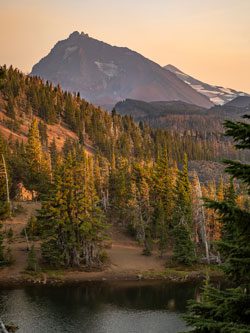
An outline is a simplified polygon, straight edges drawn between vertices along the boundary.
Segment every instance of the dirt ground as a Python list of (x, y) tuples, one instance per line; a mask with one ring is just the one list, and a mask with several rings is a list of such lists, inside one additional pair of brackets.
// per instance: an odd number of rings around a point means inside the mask
[[(109, 257), (110, 264), (102, 271), (94, 272), (89, 272), (69, 271), (63, 272), (63, 280), (75, 282), (85, 280), (125, 279), (131, 277), (140, 277), (140, 274), (147, 271), (159, 271), (163, 270), (166, 259), (162, 258), (156, 253), (149, 257), (142, 255), (142, 248), (132, 239), (116, 228), (112, 228), (110, 231), (111, 240), (111, 247), (106, 250)], [(14, 282), (23, 281), (27, 262), (27, 243), (25, 237), (21, 233), (31, 215), (35, 214), (36, 210), (40, 208), (40, 204), (32, 202), (22, 203), (21, 204), (24, 209), (24, 212), (4, 222), (4, 229), (12, 228), (14, 235), (14, 241), (8, 245), (11, 249), (14, 262), (11, 266), (0, 269), (0, 283)], [(45, 273), (43, 275), (44, 284), (47, 280), (47, 277)], [(35, 243), (35, 247), (39, 252), (39, 243)]]

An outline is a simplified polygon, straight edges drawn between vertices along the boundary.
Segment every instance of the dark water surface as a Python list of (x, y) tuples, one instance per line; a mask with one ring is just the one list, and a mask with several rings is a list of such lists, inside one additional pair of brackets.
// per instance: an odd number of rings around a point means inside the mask
[(79, 286), (64, 286), (58, 287), (38, 286), (26, 287), (15, 289), (0, 289), (0, 316), (5, 323), (13, 322), (19, 326), (18, 333), (57, 333), (61, 332), (86, 333), (174, 333), (183, 331), (187, 328), (182, 318), (188, 299), (194, 298), (198, 292), (198, 286), (191, 284), (177, 284), (158, 282), (151, 283), (141, 282), (111, 282), (85, 283)]

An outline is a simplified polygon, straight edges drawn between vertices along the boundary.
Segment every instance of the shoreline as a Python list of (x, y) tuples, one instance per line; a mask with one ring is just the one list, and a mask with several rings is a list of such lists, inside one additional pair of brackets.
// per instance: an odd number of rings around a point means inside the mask
[[(7, 277), (0, 277), (0, 288), (35, 286), (61, 286), (80, 285), (84, 283), (99, 282), (131, 282), (135, 283), (142, 282), (150, 283), (154, 282), (179, 283), (200, 283), (206, 279), (207, 274), (203, 270), (183, 271), (177, 271), (173, 270), (169, 270), (157, 272), (153, 271), (137, 272), (121, 272), (117, 273), (105, 271), (92, 272), (70, 271), (50, 271), (33, 274), (28, 272), (24, 272), (18, 276)], [(215, 271), (210, 271), (208, 274), (210, 281), (215, 282), (219, 282), (224, 280), (224, 276), (221, 272)]]
[[(16, 216), (3, 222), (6, 230), (11, 228), (14, 233), (13, 239), (8, 245), (11, 250), (13, 261), (11, 265), (0, 268), (0, 288), (9, 287), (17, 287), (31, 285), (75, 285), (87, 282), (118, 281), (132, 281), (136, 283), (139, 281), (160, 281), (181, 283), (186, 282), (201, 282), (208, 274), (211, 280), (221, 280), (223, 275), (217, 266), (201, 264), (197, 264), (190, 267), (180, 265), (175, 267), (171, 261), (171, 253), (167, 251), (162, 258), (157, 251), (153, 251), (151, 256), (142, 256), (142, 249), (136, 241), (121, 229), (113, 227), (110, 231), (112, 242), (105, 250), (107, 254), (108, 259), (102, 270), (96, 271), (82, 271), (70, 269), (62, 269), (56, 270), (52, 268), (47, 268), (41, 265), (39, 272), (30, 272), (26, 270), (28, 257), (26, 238), (22, 235), (22, 231), (30, 217), (35, 214), (41, 203), (33, 202), (31, 203), (22, 203), (23, 211)], [(40, 245), (40, 241), (34, 241), (35, 249), (38, 260), (41, 260)]]

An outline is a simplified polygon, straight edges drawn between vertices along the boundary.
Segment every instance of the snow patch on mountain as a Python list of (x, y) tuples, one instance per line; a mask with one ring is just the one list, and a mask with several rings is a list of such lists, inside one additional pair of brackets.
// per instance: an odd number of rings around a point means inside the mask
[(71, 54), (75, 52), (78, 48), (77, 46), (74, 46), (66, 48), (64, 55), (63, 60), (66, 60)]
[(221, 105), (225, 104), (225, 103), (224, 99), (221, 98), (217, 96), (218, 97), (211, 97), (210, 100), (216, 105)]
[(100, 71), (102, 72), (110, 78), (117, 76), (118, 72), (118, 66), (113, 63), (104, 63), (97, 61), (95, 61), (95, 63)]
[(227, 88), (225, 88), (221, 87), (223, 88), (219, 88), (219, 90), (227, 94), (231, 95), (235, 95), (235, 92), (237, 91), (232, 91), (234, 90)]

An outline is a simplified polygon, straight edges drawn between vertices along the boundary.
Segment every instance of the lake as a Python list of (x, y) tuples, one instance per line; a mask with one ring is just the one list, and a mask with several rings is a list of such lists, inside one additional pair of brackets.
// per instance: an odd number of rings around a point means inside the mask
[(68, 286), (32, 286), (13, 289), (0, 289), (0, 316), (5, 323), (12, 322), (20, 327), (18, 333), (60, 333), (64, 332), (81, 333), (162, 333), (176, 333), (187, 329), (182, 317), (187, 305), (187, 300), (196, 297), (199, 292), (199, 286), (194, 284), (155, 282), (150, 283), (145, 281), (131, 282), (94, 282)]

